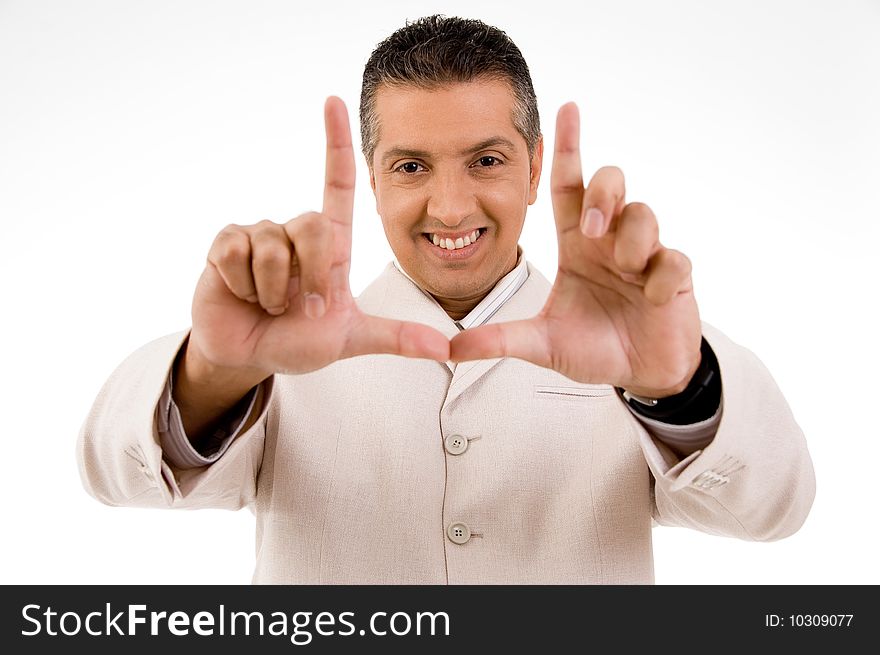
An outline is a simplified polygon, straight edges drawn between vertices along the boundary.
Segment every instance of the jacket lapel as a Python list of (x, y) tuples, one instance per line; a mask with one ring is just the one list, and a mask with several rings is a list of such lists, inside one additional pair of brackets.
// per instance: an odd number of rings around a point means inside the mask
[[(357, 298), (357, 304), (363, 312), (377, 316), (421, 323), (435, 328), (450, 339), (460, 332), (454, 322), (431, 296), (422, 290), (396, 268), (392, 261), (385, 269)], [(541, 310), (552, 286), (539, 271), (528, 262), (529, 276), (520, 289), (488, 320), (487, 324), (531, 318)], [(454, 373), (445, 403), (450, 403), (502, 360), (496, 358), (454, 364), (450, 362), (445, 363), (449, 371)]]
[[(391, 262), (384, 270), (357, 298), (357, 303), (361, 310), (369, 314), (381, 317), (420, 323), (434, 328), (450, 339), (460, 331), (453, 321), (432, 297), (423, 291), (401, 272)], [(456, 367), (450, 362), (445, 362), (446, 366), (451, 373)]]
[[(522, 286), (485, 324), (490, 324), (531, 318), (538, 314), (543, 307), (549, 293), (551, 286), (547, 279), (528, 262), (529, 276)], [(445, 405), (452, 402), (479, 379), (500, 362), (502, 358), (479, 360), (459, 363), (453, 373), (453, 378), (446, 398)]]

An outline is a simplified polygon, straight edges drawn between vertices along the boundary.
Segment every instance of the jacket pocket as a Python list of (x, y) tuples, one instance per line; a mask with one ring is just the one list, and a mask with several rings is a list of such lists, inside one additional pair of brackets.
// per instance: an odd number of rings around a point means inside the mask
[(610, 396), (615, 394), (613, 387), (609, 385), (597, 385), (560, 386), (534, 385), (534, 392), (537, 398), (558, 399), (569, 399), (576, 400), (582, 398), (594, 398)]

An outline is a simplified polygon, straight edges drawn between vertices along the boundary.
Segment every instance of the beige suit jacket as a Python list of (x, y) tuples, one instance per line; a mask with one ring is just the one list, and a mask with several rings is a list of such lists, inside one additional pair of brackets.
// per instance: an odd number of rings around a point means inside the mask
[[(553, 371), (512, 358), (450, 364), (385, 355), (364, 356), (340, 361), (311, 374), (274, 377), (257, 420), (214, 465), (178, 471), (164, 461), (157, 432), (156, 405), (186, 332), (163, 337), (139, 349), (120, 365), (103, 387), (78, 437), (77, 454), (84, 486), (96, 499), (111, 505), (183, 508), (250, 508), (257, 518), (255, 583), (399, 583), (403, 584), (536, 583), (653, 583), (652, 521), (750, 540), (774, 540), (790, 535), (802, 525), (814, 498), (814, 473), (804, 438), (771, 375), (752, 353), (704, 322), (703, 333), (719, 359), (723, 389), (723, 414), (713, 443), (680, 461), (646, 431), (608, 384), (579, 384)], [(458, 331), (444, 311), (391, 264), (356, 301), (366, 313), (427, 323), (451, 337)], [(534, 316), (542, 307), (551, 284), (529, 264), (529, 280), (491, 319), (492, 323)], [(471, 537), (464, 542), (449, 530), (455, 524)]]

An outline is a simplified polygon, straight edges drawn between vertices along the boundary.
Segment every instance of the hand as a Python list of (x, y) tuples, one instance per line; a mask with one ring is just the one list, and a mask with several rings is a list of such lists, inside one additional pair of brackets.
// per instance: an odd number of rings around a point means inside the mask
[(626, 202), (623, 173), (616, 167), (601, 167), (584, 190), (579, 147), (579, 118), (576, 105), (569, 103), (559, 110), (550, 186), (559, 248), (557, 275), (547, 303), (533, 319), (482, 326), (456, 335), (451, 342), (451, 360), (460, 361), (499, 357), (516, 357), (556, 371), (578, 382), (616, 385), (638, 395), (659, 398), (682, 392), (700, 364), (701, 325), (692, 286), (690, 260), (683, 254), (660, 245), (657, 219), (647, 204)]
[(354, 303), (349, 284), (355, 178), (355, 162), (346, 107), (339, 98), (329, 97), (324, 107), (327, 148), (323, 212), (306, 213), (282, 225), (266, 221), (250, 226), (231, 225), (222, 230), (215, 239), (194, 296), (192, 312), (193, 324), (186, 355), (191, 365), (197, 358), (202, 370), (241, 370), (253, 385), (274, 373), (302, 373), (319, 369), (339, 359), (371, 353), (385, 353), (447, 361), (450, 343), (443, 334), (427, 326), (364, 315)]

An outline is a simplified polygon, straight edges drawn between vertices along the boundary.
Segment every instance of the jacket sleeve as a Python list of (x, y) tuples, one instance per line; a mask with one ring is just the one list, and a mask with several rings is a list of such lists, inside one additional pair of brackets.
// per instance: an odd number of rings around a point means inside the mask
[(158, 430), (157, 407), (178, 351), (188, 336), (188, 332), (180, 332), (157, 339), (134, 352), (113, 372), (100, 391), (79, 433), (76, 453), (82, 482), (87, 492), (102, 503), (115, 506), (238, 509), (252, 504), (255, 498), (257, 479), (262, 459), (267, 411), (272, 384), (266, 384), (259, 394), (256, 421), (232, 442), (222, 457), (209, 466), (190, 469), (176, 469), (163, 456)]
[(708, 445), (680, 460), (666, 445), (653, 438), (643, 425), (636, 423), (636, 429), (654, 482), (654, 518), (659, 524), (690, 527), (707, 533), (758, 541), (771, 541), (789, 536), (799, 529), (807, 517), (815, 495), (815, 475), (804, 436), (779, 388), (762, 362), (749, 350), (736, 344), (718, 330), (703, 322), (703, 334), (718, 358), (722, 385), (721, 418), (714, 437)]

